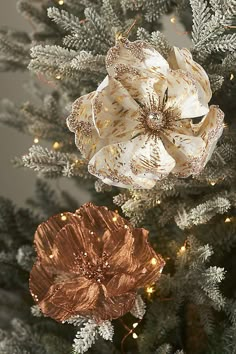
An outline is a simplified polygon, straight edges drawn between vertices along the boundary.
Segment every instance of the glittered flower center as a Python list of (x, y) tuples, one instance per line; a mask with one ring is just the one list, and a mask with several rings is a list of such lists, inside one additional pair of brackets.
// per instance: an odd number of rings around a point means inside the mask
[(77, 256), (74, 252), (74, 261), (75, 267), (74, 271), (75, 271), (86, 278), (92, 280), (92, 279), (100, 283), (105, 280), (106, 273), (110, 267), (110, 266), (107, 260), (108, 256), (105, 251), (104, 253), (103, 251), (102, 257), (98, 259), (97, 263), (92, 262), (88, 259), (88, 255), (87, 252), (82, 252), (78, 255)]
[(160, 111), (156, 111), (158, 112), (150, 112), (147, 117), (146, 120), (147, 126), (152, 130), (158, 131), (159, 130), (163, 127), (164, 121), (164, 116), (162, 112)]

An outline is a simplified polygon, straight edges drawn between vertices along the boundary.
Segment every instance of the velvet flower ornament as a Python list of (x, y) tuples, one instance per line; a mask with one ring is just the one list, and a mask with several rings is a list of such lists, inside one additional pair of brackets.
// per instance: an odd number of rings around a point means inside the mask
[[(69, 129), (75, 133), (77, 146), (83, 155), (88, 161), (89, 172), (101, 179), (107, 184), (127, 188), (152, 188), (158, 180), (165, 178), (170, 173), (180, 177), (185, 177), (198, 174), (206, 165), (223, 130), (223, 112), (216, 106), (207, 106), (212, 94), (208, 77), (203, 68), (193, 60), (190, 52), (186, 49), (179, 49), (174, 47), (167, 60), (152, 47), (148, 44), (142, 41), (131, 42), (123, 38), (109, 51), (106, 58), (106, 66), (108, 75), (95, 91), (77, 99), (73, 105), (72, 112), (67, 121)], [(202, 117), (201, 121), (194, 124), (191, 118)]]
[(158, 280), (165, 262), (151, 247), (147, 241), (148, 231), (144, 229), (135, 229), (124, 219), (116, 213), (109, 210), (105, 207), (99, 207), (89, 203), (82, 207), (74, 213), (66, 213), (54, 216), (39, 226), (35, 235), (35, 244), (38, 258), (32, 269), (30, 277), (30, 290), (34, 299), (44, 314), (58, 321), (64, 321), (78, 315), (91, 318), (98, 322), (117, 318), (132, 310), (138, 288), (144, 287)]

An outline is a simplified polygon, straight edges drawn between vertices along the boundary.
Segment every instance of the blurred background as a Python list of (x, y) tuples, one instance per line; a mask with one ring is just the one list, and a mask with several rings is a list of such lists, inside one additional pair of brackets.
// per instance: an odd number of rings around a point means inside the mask
[[(11, 160), (16, 156), (21, 156), (25, 154), (33, 143), (33, 138), (20, 133), (4, 126), (0, 126), (0, 158), (1, 162), (0, 181), (0, 195), (11, 199), (21, 207), (27, 198), (33, 194), (35, 181), (36, 177), (36, 173), (28, 169), (16, 168), (12, 167)], [(0, 73), (0, 99), (7, 98), (17, 103), (22, 103), (31, 99), (29, 93), (24, 90), (24, 85), (27, 81), (28, 73), (13, 72), (15, 73)], [(16, 0), (1, 0), (0, 9), (0, 25), (28, 31), (31, 30), (30, 24), (16, 12)], [(171, 44), (181, 47), (190, 47), (190, 41), (181, 24), (175, 22), (173, 15), (164, 16), (163, 24), (164, 28), (164, 32), (167, 36)], [(59, 182), (53, 183), (56, 189), (66, 189), (72, 193), (75, 198), (77, 195), (80, 200), (85, 201), (89, 198), (83, 191), (79, 190), (67, 179), (63, 180)], [(38, 142), (45, 146), (45, 142)]]

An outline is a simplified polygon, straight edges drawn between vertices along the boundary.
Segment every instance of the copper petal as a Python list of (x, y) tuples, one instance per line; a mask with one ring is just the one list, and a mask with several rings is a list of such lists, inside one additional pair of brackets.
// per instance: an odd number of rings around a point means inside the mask
[(119, 296), (129, 292), (134, 288), (135, 280), (135, 272), (133, 275), (125, 274), (120, 274), (120, 273), (116, 275), (106, 284), (107, 296), (111, 297), (114, 296)]
[(123, 226), (127, 223), (123, 218), (116, 213), (112, 211), (108, 210), (108, 208), (101, 206), (96, 206), (91, 203), (87, 203), (77, 210), (77, 214), (81, 216), (81, 224), (86, 228), (94, 232), (99, 236), (102, 236), (106, 229), (112, 230), (116, 230), (122, 226)]
[(77, 224), (79, 221), (79, 216), (68, 212), (63, 214), (63, 217), (59, 214), (52, 217), (47, 221), (42, 223), (37, 229), (35, 234), (34, 243), (36, 248), (37, 254), (39, 258), (44, 260), (44, 262), (47, 261), (51, 263), (50, 255), (52, 254), (52, 250), (54, 245), (54, 241), (58, 232), (68, 223)]
[(54, 262), (57, 266), (57, 269), (79, 273), (79, 262), (77, 261), (78, 257), (83, 258), (86, 262), (90, 262), (96, 264), (98, 259), (99, 249), (99, 244), (95, 236), (87, 229), (82, 227), (78, 224), (68, 224), (58, 233), (55, 242), (54, 247), (52, 251), (52, 255)]
[[(121, 273), (125, 272), (130, 273), (134, 272), (138, 266), (138, 262), (134, 259), (132, 254), (133, 250), (134, 238), (130, 230), (126, 229), (121, 229), (118, 231), (112, 233), (112, 238), (116, 241), (111, 243), (114, 245), (113, 252), (108, 255), (109, 257), (107, 260), (113, 272), (117, 272)], [(108, 245), (104, 245), (104, 251), (108, 251)], [(122, 235), (123, 233), (125, 237), (123, 239)], [(118, 241), (121, 236), (121, 242)]]
[[(71, 317), (78, 315), (84, 315), (93, 310), (96, 304), (99, 294), (99, 286), (94, 282), (85, 278), (75, 278), (73, 281), (52, 285), (47, 294), (45, 298), (39, 305), (43, 312), (45, 314), (58, 321), (63, 321)], [(59, 307), (61, 310), (58, 314), (57, 310)]]
[(132, 309), (133, 306), (135, 301), (136, 293), (134, 292), (130, 292), (123, 295), (117, 296), (115, 296), (111, 298), (101, 299), (98, 303), (96, 309), (96, 313), (94, 313), (94, 317), (99, 321), (110, 320), (115, 319), (121, 317)]
[(38, 260), (34, 265), (31, 271), (29, 283), (30, 293), (31, 291), (32, 296), (36, 302), (40, 301), (44, 298), (47, 293), (48, 290), (52, 284), (53, 283), (54, 275), (51, 268), (41, 264)]
[(157, 281), (160, 278), (162, 270), (165, 264), (165, 262), (161, 256), (154, 253), (154, 250), (153, 252), (153, 257), (149, 259), (150, 260), (145, 263), (147, 264), (140, 265), (140, 269), (136, 271), (136, 282), (135, 286), (138, 288), (146, 287), (145, 286)]

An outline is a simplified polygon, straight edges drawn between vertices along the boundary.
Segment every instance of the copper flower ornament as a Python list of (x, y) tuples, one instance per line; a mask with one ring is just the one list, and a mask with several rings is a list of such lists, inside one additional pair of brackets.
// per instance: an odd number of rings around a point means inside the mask
[(132, 309), (138, 289), (158, 280), (165, 262), (150, 246), (147, 240), (148, 231), (144, 229), (135, 229), (124, 219), (116, 213), (109, 210), (105, 207), (99, 207), (90, 203), (83, 206), (73, 214), (69, 213), (54, 216), (39, 226), (35, 235), (35, 244), (38, 258), (32, 269), (30, 277), (30, 290), (34, 299), (44, 314), (58, 321), (64, 321), (77, 315), (90, 317), (99, 322), (120, 317)]
[[(88, 171), (108, 184), (128, 188), (151, 188), (155, 185), (156, 181), (166, 177), (170, 173), (180, 177), (186, 177), (197, 174), (203, 169), (210, 157), (223, 130), (223, 112), (216, 106), (207, 106), (212, 94), (208, 77), (203, 68), (193, 60), (190, 52), (186, 49), (179, 49), (175, 47), (167, 60), (150, 45), (142, 41), (131, 42), (123, 38), (107, 53), (106, 64), (108, 75), (95, 91), (76, 100), (73, 106), (72, 112), (67, 121), (69, 129), (75, 133), (77, 146), (83, 155), (88, 161)], [(192, 118), (204, 116), (199, 123), (195, 124)]]

